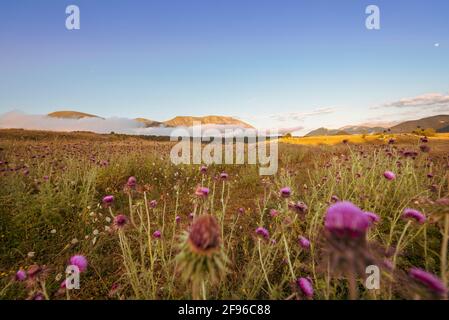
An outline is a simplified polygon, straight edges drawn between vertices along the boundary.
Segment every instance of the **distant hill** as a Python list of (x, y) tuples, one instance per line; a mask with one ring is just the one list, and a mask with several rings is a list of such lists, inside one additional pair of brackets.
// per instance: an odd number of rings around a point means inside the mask
[(388, 129), (381, 127), (377, 127), (357, 126), (347, 126), (337, 129), (328, 129), (323, 127), (312, 131), (305, 135), (308, 136), (321, 136), (325, 135), (329, 136), (331, 135), (354, 134), (370, 134), (380, 132), (382, 132)]
[(86, 113), (74, 111), (57, 111), (48, 114), (49, 117), (57, 118), (70, 119), (93, 118), (100, 118), (98, 116)]
[(226, 125), (231, 125), (238, 126), (246, 128), (253, 128), (252, 126), (242, 121), (235, 119), (231, 117), (221, 116), (206, 116), (202, 117), (182, 116), (178, 116), (174, 118), (163, 122), (167, 126), (171, 127), (184, 126), (192, 126), (194, 121), (199, 122), (203, 125), (207, 124)]
[(439, 133), (449, 133), (449, 125), (443, 128), (439, 129), (437, 129), (438, 134)]
[(161, 122), (156, 121), (148, 119), (142, 118), (137, 118), (133, 120), (135, 120), (139, 122), (144, 124), (146, 128), (151, 127), (158, 127), (164, 124)]
[(436, 116), (428, 117), (417, 120), (407, 121), (399, 124), (391, 128), (391, 132), (396, 133), (406, 133), (411, 132), (419, 128), (424, 129), (432, 128), (439, 132), (439, 130), (443, 129), (449, 126), (449, 115), (438, 115)]

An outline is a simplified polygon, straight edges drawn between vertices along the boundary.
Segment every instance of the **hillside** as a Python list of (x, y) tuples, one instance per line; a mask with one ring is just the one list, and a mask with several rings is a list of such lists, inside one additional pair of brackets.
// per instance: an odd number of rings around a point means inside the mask
[(57, 111), (48, 114), (49, 117), (57, 118), (70, 119), (93, 118), (99, 118), (98, 116), (86, 113), (74, 111)]
[(425, 129), (429, 128), (433, 128), (437, 131), (446, 127), (449, 125), (449, 115), (438, 115), (436, 116), (428, 117), (417, 120), (407, 121), (399, 124), (391, 128), (391, 132), (396, 133), (404, 133), (411, 132), (419, 128)]
[(221, 116), (206, 116), (202, 117), (182, 116), (178, 116), (174, 118), (164, 122), (165, 125), (170, 127), (185, 126), (192, 126), (194, 122), (199, 122), (204, 125), (206, 124), (227, 125), (231, 125), (238, 126), (246, 128), (253, 128), (252, 126), (242, 121), (235, 119), (231, 117)]
[(148, 128), (149, 127), (158, 127), (162, 125), (163, 125), (163, 123), (156, 121), (148, 119), (142, 118), (136, 118), (135, 121), (142, 123)]
[(328, 129), (323, 127), (312, 131), (305, 135), (308, 137), (315, 136), (322, 136), (324, 135), (328, 136), (332, 135), (351, 134), (370, 134), (379, 132), (383, 132), (387, 128), (379, 127), (357, 126), (347, 126), (337, 129)]

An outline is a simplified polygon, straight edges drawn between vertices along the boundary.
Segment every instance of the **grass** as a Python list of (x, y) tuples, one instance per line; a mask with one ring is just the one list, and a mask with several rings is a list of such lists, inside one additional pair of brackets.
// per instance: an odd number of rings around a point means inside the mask
[[(434, 201), (448, 196), (448, 159), (449, 141), (444, 134), (429, 139), (430, 153), (419, 152), (419, 137), (408, 135), (394, 136), (396, 143), (390, 146), (387, 142), (393, 135), (377, 136), (320, 137), (281, 139), (278, 174), (271, 177), (260, 177), (255, 165), (212, 165), (204, 176), (197, 166), (173, 166), (168, 157), (173, 143), (135, 137), (81, 133), (58, 133), (5, 130), (0, 132), (0, 180), (0, 299), (25, 299), (42, 292), (49, 299), (177, 299), (185, 298), (230, 299), (306, 299), (296, 284), (297, 277), (310, 278), (314, 291), (313, 299), (348, 299), (355, 295), (361, 299), (400, 299), (433, 297), (432, 292), (410, 279), (407, 274), (410, 267), (418, 267), (435, 274), (447, 284), (447, 243), (448, 223), (447, 206), (437, 205)], [(376, 213), (381, 219), (367, 234), (368, 245), (359, 256), (358, 263), (364, 266), (368, 263), (363, 259), (369, 253), (382, 270), (380, 290), (367, 290), (364, 286), (364, 275), (351, 277), (330, 267), (329, 251), (331, 245), (324, 229), (324, 216), (333, 196), (352, 202), (363, 210)], [(206, 213), (213, 215), (218, 222), (222, 241), (218, 252), (224, 260), (205, 258), (200, 261), (186, 254), (186, 235), (192, 223), (191, 212), (196, 216)], [(81, 274), (81, 289), (60, 294), (59, 286), (69, 259), (73, 254), (84, 254), (90, 263), (87, 271)], [(182, 276), (188, 271), (179, 267), (180, 256), (188, 256), (187, 267), (194, 261), (208, 270), (196, 284)], [(45, 272), (34, 282), (21, 283), (12, 280), (16, 271), (33, 265), (45, 266)], [(407, 206), (419, 210), (427, 216), (427, 222), (423, 225), (400, 218)], [(116, 230), (111, 219), (118, 214), (125, 214), (131, 220), (125, 229)], [(287, 206), (291, 202), (301, 201), (307, 205), (307, 214), (299, 214)], [(208, 187), (211, 191), (206, 199), (195, 196), (197, 185)], [(279, 190), (285, 186), (291, 187), (293, 194), (287, 201), (279, 196)], [(265, 227), (269, 233), (269, 239), (262, 239), (254, 233), (257, 227)], [(115, 196), (114, 204), (108, 209), (101, 202), (104, 195)], [(135, 191), (125, 187), (129, 176), (135, 176), (138, 184)], [(310, 240), (310, 248), (306, 250), (297, 243), (301, 235)], [(382, 175), (387, 169), (396, 172), (396, 180), (388, 181)], [(415, 158), (403, 157), (403, 150), (414, 150), (419, 153)], [(220, 172), (227, 172), (230, 178), (225, 181), (219, 179)], [(397, 265), (393, 271), (386, 267), (386, 260)], [(275, 218), (270, 215), (271, 208), (280, 212)], [(161, 232), (161, 239), (153, 236), (156, 230)], [(157, 200), (157, 206), (153, 208), (148, 203)]]

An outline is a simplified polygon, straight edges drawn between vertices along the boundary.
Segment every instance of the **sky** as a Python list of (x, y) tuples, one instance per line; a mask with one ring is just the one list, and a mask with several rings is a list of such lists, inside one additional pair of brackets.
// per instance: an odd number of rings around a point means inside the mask
[[(205, 0), (20, 0), (10, 1), (0, 0), (0, 114), (15, 110), (31, 115), (40, 115), (59, 110), (74, 110), (106, 117), (132, 118), (141, 117), (162, 121), (180, 115), (223, 115), (234, 116), (258, 127), (286, 127), (300, 134), (319, 127), (336, 128), (351, 124), (401, 121), (436, 114), (449, 114), (449, 0)], [(380, 30), (369, 30), (365, 27), (366, 7), (373, 4), (380, 8)], [(66, 6), (74, 4), (80, 8), (80, 30), (66, 30)]]

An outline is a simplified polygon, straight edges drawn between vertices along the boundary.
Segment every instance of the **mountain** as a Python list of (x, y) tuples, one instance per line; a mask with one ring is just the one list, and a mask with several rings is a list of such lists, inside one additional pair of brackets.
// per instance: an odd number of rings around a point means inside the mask
[(49, 117), (57, 118), (70, 119), (93, 118), (100, 118), (98, 116), (86, 113), (74, 111), (57, 111), (48, 114)]
[(308, 136), (314, 136), (332, 135), (355, 134), (370, 134), (378, 132), (383, 132), (387, 128), (379, 127), (357, 126), (347, 126), (337, 129), (328, 129), (323, 127), (312, 131), (305, 135)]
[(137, 118), (133, 120), (144, 124), (146, 128), (151, 127), (158, 127), (163, 125), (163, 123), (156, 121), (143, 118)]
[(419, 128), (424, 129), (432, 128), (439, 132), (439, 130), (443, 129), (449, 126), (449, 115), (438, 115), (436, 116), (428, 117), (417, 120), (407, 121), (399, 124), (391, 128), (391, 132), (396, 133), (408, 133), (413, 131)]
[(242, 121), (235, 119), (231, 117), (221, 116), (206, 116), (202, 117), (182, 116), (178, 116), (174, 118), (163, 122), (166, 126), (170, 127), (185, 126), (192, 126), (194, 122), (199, 122), (203, 125), (209, 124), (222, 125), (231, 125), (238, 126), (246, 128), (253, 128), (252, 126)]
[(440, 133), (449, 133), (449, 125), (443, 128), (437, 129), (437, 132)]

